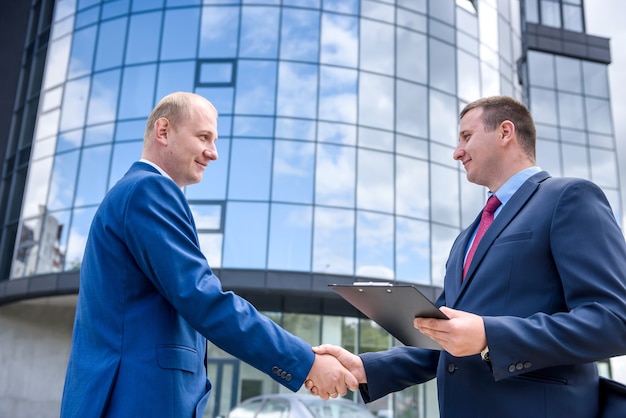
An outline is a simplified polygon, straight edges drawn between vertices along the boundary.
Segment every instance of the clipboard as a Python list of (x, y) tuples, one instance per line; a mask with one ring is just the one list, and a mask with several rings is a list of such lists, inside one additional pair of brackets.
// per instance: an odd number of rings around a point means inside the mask
[(414, 286), (410, 285), (398, 285), (374, 283), (356, 283), (352, 285), (331, 284), (329, 287), (357, 309), (384, 329), (405, 345), (438, 350), (443, 348), (436, 342), (416, 329), (413, 324), (414, 317), (425, 317), (443, 319), (449, 319), (429, 299)]

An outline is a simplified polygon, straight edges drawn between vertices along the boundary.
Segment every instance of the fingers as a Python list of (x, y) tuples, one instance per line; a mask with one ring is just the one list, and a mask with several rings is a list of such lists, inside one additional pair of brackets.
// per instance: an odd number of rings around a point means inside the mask
[(322, 355), (316, 354), (313, 365), (305, 381), (304, 385), (306, 389), (310, 390), (312, 394), (316, 395), (325, 400), (329, 398), (334, 398), (346, 395), (348, 387), (358, 389), (358, 383), (355, 378), (346, 367), (341, 364), (338, 359), (331, 355), (323, 354)]

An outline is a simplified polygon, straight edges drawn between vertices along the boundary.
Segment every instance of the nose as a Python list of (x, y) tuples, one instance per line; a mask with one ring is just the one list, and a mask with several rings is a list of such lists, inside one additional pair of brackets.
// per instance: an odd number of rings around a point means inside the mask
[(455, 149), (453, 153), (453, 159), (456, 160), (462, 160), (463, 157), (465, 152), (460, 143), (459, 143)]
[(214, 161), (218, 159), (218, 152), (215, 143), (211, 143), (203, 152), (204, 156), (210, 160)]

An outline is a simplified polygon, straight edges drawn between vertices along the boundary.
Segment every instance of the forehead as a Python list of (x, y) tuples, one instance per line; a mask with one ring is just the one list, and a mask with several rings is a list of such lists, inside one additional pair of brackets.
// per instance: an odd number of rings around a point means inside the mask
[(483, 122), (482, 118), (483, 108), (475, 108), (470, 110), (461, 118), (460, 123), (460, 131), (473, 130), (479, 129), (483, 127)]

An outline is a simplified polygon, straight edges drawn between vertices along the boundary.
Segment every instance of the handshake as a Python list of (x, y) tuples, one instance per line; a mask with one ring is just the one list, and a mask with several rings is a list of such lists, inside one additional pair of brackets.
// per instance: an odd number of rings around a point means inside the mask
[(361, 358), (340, 347), (328, 344), (312, 348), (316, 355), (313, 365), (304, 383), (305, 388), (313, 394), (325, 400), (332, 398), (336, 398), (340, 395), (345, 396), (348, 388), (353, 391), (358, 390), (358, 385), (362, 383), (367, 383), (364, 367)]

